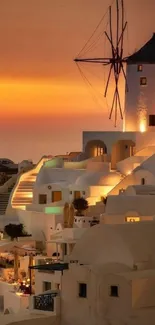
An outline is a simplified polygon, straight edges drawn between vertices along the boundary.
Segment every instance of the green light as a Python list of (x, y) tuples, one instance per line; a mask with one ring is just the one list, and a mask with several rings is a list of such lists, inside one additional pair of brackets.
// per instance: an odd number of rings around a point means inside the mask
[(63, 159), (57, 158), (52, 158), (52, 159), (45, 162), (44, 165), (45, 167), (54, 168), (59, 168), (63, 166)]
[(48, 214), (61, 214), (63, 209), (62, 207), (58, 207), (54, 206), (55, 207), (45, 207), (45, 213)]

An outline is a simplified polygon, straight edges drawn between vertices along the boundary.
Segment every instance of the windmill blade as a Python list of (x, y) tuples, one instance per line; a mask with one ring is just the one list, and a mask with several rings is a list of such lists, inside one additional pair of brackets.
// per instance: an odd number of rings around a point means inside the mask
[(111, 63), (111, 58), (82, 58), (84, 59), (80, 58), (75, 58), (74, 61), (77, 62), (89, 63), (93, 63), (106, 64), (106, 65)]
[(111, 45), (112, 49), (112, 55), (116, 54), (115, 53), (115, 48), (112, 41), (109, 36), (107, 32), (105, 30), (105, 34)]
[(115, 102), (116, 93), (116, 89), (115, 88), (114, 97), (113, 95), (113, 100), (110, 113), (109, 118), (110, 119), (111, 119), (112, 115)]
[(104, 94), (104, 97), (106, 97), (109, 85), (110, 80), (113, 67), (113, 62), (110, 67), (110, 68), (107, 81)]
[(121, 119), (123, 119), (123, 112), (122, 111), (120, 98), (119, 91), (118, 92), (118, 102), (119, 108)]
[[(127, 26), (127, 22), (126, 22), (123, 28), (122, 32), (118, 41), (117, 46), (119, 46), (120, 42), (122, 43), (124, 34)], [(121, 46), (121, 50), (123, 46), (123, 43)]]
[[(123, 115), (122, 111), (121, 102), (119, 91), (119, 83), (121, 72), (125, 80), (126, 87), (126, 91), (128, 91), (128, 87), (126, 75), (124, 68), (123, 63), (125, 63), (127, 58), (123, 57), (124, 36), (127, 26), (127, 22), (125, 22), (124, 5), (124, 0), (115, 0), (116, 6), (115, 5), (116, 11), (116, 26), (115, 24), (116, 30), (116, 34), (113, 30), (112, 21), (112, 6), (109, 7), (109, 30), (104, 32), (107, 40), (111, 49), (111, 57), (107, 58), (102, 57), (94, 58), (96, 57), (90, 58), (91, 57), (85, 58), (79, 58), (79, 57), (74, 60), (77, 64), (79, 62), (100, 64), (104, 66), (110, 65), (104, 93), (104, 97), (108, 96), (107, 95), (110, 82), (112, 73), (113, 73), (114, 77), (115, 84), (115, 88), (113, 96), (111, 109), (109, 117), (110, 120), (114, 112), (114, 115), (115, 127), (116, 125), (118, 114), (118, 109), (120, 113), (121, 119), (123, 119)], [(90, 50), (94, 46), (95, 42), (89, 46)], [(98, 35), (99, 39), (102, 36), (103, 32)], [(86, 77), (82, 76), (85, 81), (86, 81)], [(91, 88), (91, 84), (87, 82)]]
[(118, 94), (118, 90), (116, 89), (115, 103), (115, 122), (114, 126), (116, 127), (117, 121), (117, 104)]

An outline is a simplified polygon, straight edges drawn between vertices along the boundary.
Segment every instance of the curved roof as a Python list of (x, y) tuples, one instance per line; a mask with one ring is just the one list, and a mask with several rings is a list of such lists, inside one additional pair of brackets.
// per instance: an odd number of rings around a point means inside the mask
[(129, 64), (144, 63), (155, 64), (155, 34), (154, 32), (152, 37), (142, 48), (132, 55), (128, 57), (127, 62)]
[(40, 171), (37, 177), (35, 186), (46, 184), (56, 183), (59, 184), (71, 184), (75, 182), (76, 180), (83, 172), (82, 170), (78, 170), (61, 168), (55, 168), (43, 166)]
[(76, 244), (74, 248), (70, 257), (71, 260), (78, 260), (80, 264), (98, 265), (102, 265), (106, 264), (115, 263), (123, 264), (127, 266), (132, 268), (134, 263), (138, 262), (147, 261), (150, 257), (154, 256), (155, 244), (154, 236), (155, 234), (155, 222), (149, 222), (147, 223), (135, 223), (115, 225), (107, 225), (101, 224), (88, 229)]
[(106, 171), (102, 172), (90, 171), (88, 171), (84, 173), (84, 174), (77, 178), (76, 183), (76, 185), (83, 186), (99, 186), (114, 185), (120, 181), (121, 179), (121, 175), (115, 172), (110, 172), (112, 173)]

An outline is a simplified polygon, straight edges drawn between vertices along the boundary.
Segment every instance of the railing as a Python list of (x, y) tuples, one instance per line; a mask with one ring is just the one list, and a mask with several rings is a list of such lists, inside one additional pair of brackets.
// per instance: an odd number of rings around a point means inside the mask
[(44, 294), (36, 296), (33, 297), (34, 301), (34, 309), (44, 311), (52, 311), (53, 313), (54, 309), (54, 297), (58, 296), (57, 295), (57, 293), (46, 293), (48, 294)]

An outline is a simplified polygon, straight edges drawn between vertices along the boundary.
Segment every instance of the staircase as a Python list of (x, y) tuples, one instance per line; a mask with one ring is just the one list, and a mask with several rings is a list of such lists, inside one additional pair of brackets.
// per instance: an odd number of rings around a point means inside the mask
[(6, 211), (10, 196), (10, 195), (15, 184), (11, 184), (13, 185), (8, 188), (8, 192), (4, 193), (0, 193), (0, 215), (4, 215)]
[(49, 160), (49, 158), (42, 158), (38, 164), (37, 163), (36, 167), (29, 171), (21, 175), (19, 179), (14, 192), (12, 198), (11, 202), (12, 208), (25, 210), (27, 205), (29, 205), (33, 203), (33, 191), (34, 185), (36, 181), (37, 176), (42, 166), (45, 161)]

